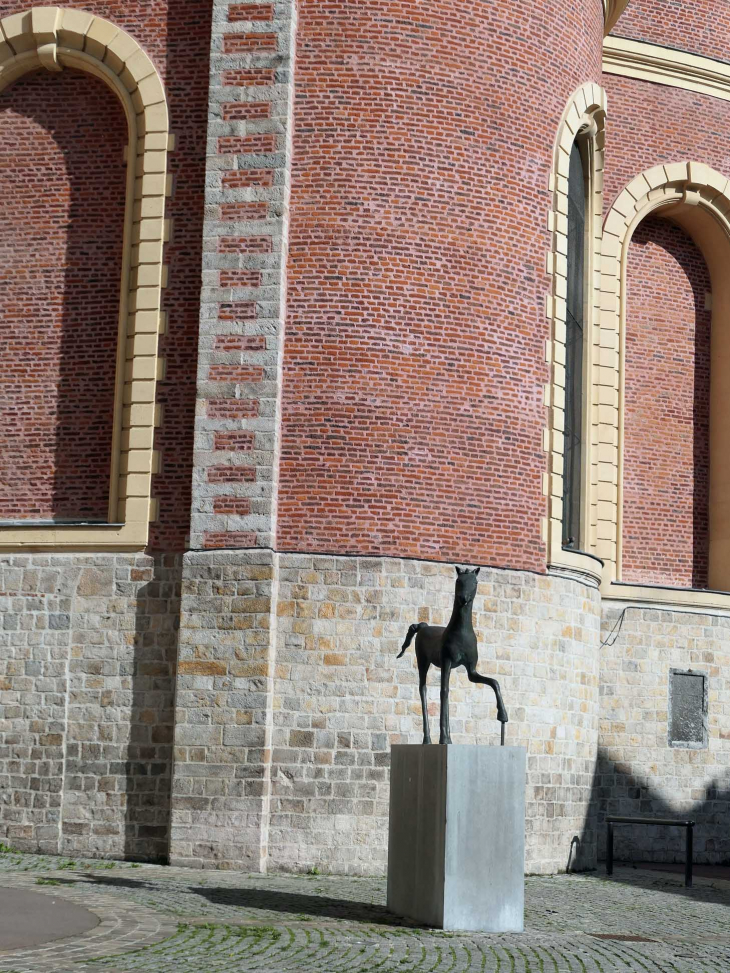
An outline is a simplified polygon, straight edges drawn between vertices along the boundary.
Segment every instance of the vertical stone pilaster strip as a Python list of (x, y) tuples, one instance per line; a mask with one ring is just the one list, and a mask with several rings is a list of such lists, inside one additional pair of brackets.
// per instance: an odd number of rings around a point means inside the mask
[(291, 117), (295, 0), (261, 3), (214, 0), (205, 220), (191, 533), (191, 549), (238, 549), (273, 546), (277, 423), (280, 382), (280, 352), (284, 307), (288, 194), (291, 157)]
[(229, 2), (214, 0), (203, 269), (190, 552), (185, 558), (176, 700), (175, 759), (170, 857), (174, 863), (205, 867), (226, 866), (263, 872), (267, 863), (278, 578), (278, 557), (274, 554), (277, 448), (284, 311), (288, 195), (291, 158), (292, 84), (295, 0)]

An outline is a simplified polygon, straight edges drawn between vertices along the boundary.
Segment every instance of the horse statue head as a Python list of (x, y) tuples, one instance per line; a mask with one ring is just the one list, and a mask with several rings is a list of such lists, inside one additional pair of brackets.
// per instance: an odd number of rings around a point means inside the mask
[(464, 608), (468, 606), (473, 602), (477, 592), (477, 579), (480, 569), (478, 566), (475, 570), (463, 569), (456, 566), (457, 579), (455, 585), (455, 604), (460, 607)]

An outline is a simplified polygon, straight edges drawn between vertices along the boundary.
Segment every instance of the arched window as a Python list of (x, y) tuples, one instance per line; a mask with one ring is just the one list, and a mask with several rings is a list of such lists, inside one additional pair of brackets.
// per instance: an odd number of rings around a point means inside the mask
[[(165, 324), (160, 301), (166, 277), (162, 253), (169, 229), (164, 212), (171, 185), (167, 175), (167, 156), (171, 141), (165, 92), (154, 65), (132, 37), (106, 20), (83, 11), (58, 7), (36, 7), (0, 19), (0, 92), (20, 78), (42, 69), (52, 73), (80, 71), (104, 82), (115, 95), (126, 117), (126, 171), (120, 170), (119, 215), (112, 230), (102, 225), (104, 214), (82, 214), (100, 226), (100, 239), (114, 250), (116, 290), (104, 292), (104, 315), (97, 314), (98, 288), (91, 294), (93, 252), (70, 260), (67, 248), (65, 273), (83, 306), (84, 288), (88, 288), (90, 314), (76, 327), (66, 327), (68, 355), (55, 358), (89, 357), (86, 369), (68, 369), (59, 385), (75, 385), (76, 403), (80, 394), (88, 430), (98, 420), (104, 427), (101, 437), (86, 435), (71, 406), (42, 417), (46, 426), (60, 428), (50, 451), (46, 440), (42, 461), (54, 460), (54, 478), (45, 477), (45, 495), (39, 498), (36, 522), (29, 502), (15, 487), (16, 470), (11, 468), (10, 489), (20, 509), (8, 503), (0, 515), (0, 548), (7, 550), (110, 549), (143, 550), (147, 543), (149, 522), (157, 515), (150, 484), (157, 462), (152, 439), (160, 416), (155, 407), (155, 385), (163, 367), (158, 355), (158, 336)], [(118, 315), (100, 341), (84, 341), (83, 328), (91, 332), (94, 320), (105, 317), (116, 304)], [(31, 300), (23, 313), (30, 326), (24, 332), (17, 308), (12, 326), (24, 336), (29, 335), (35, 312)], [(92, 457), (98, 475), (76, 487)], [(89, 145), (89, 166), (102, 170), (97, 146)], [(72, 224), (65, 235), (76, 233), (83, 221), (74, 222), (72, 208), (70, 221), (62, 212), (55, 218)], [(95, 191), (88, 180), (80, 186), (81, 206), (84, 194)], [(51, 289), (51, 300), (62, 300), (60, 286)], [(27, 427), (33, 432), (33, 409), (27, 408)], [(42, 165), (37, 167), (40, 186), (46, 187)], [(78, 251), (98, 246), (91, 237)], [(73, 449), (66, 449), (64, 436), (74, 439)], [(80, 388), (87, 379), (95, 384), (93, 389)], [(40, 222), (35, 230), (42, 238), (45, 226)], [(103, 388), (104, 396), (95, 396), (95, 388)], [(120, 141), (113, 147), (118, 161)], [(43, 350), (51, 355), (53, 342)], [(73, 302), (65, 302), (63, 315)]]
[(571, 148), (568, 183), (566, 324), (565, 357), (564, 454), (563, 485), (563, 547), (580, 551), (584, 546), (582, 525), (584, 461), (584, 366), (585, 350), (584, 329), (586, 297), (586, 205), (587, 192), (583, 153), (577, 138)]
[(613, 364), (611, 356), (618, 353), (601, 342), (603, 299), (600, 283), (602, 203), (606, 102), (604, 90), (588, 82), (576, 90), (566, 106), (556, 136), (553, 171), (550, 182), (554, 203), (548, 220), (552, 235), (547, 264), (552, 286), (545, 305), (551, 328), (546, 350), (551, 379), (545, 390), (545, 401), (549, 408), (544, 443), (550, 461), (542, 485), (548, 504), (544, 529), (549, 567), (599, 583), (602, 575), (601, 557), (614, 555), (614, 548), (597, 529), (598, 515), (605, 500), (614, 500), (616, 480), (604, 481), (605, 464), (613, 462), (616, 443), (601, 437), (598, 426), (606, 409), (615, 409), (618, 405), (598, 388), (603, 364)]

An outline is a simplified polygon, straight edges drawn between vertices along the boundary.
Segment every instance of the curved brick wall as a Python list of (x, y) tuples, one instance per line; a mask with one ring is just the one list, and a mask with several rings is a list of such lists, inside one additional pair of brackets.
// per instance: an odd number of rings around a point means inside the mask
[[(618, 193), (638, 174), (654, 165), (689, 160), (701, 161), (730, 177), (730, 102), (684, 90), (606, 74), (603, 81), (609, 105), (610, 129), (607, 138), (604, 190), (604, 209), (608, 210)], [(712, 125), (698, 124), (698, 119), (712, 119)]]
[(4, 204), (0, 249), (3, 279), (0, 291), (0, 358), (3, 363), (0, 378), (0, 519), (107, 518), (125, 196), (125, 167), (123, 157), (127, 128), (121, 104), (103, 82), (80, 73), (67, 70), (56, 76), (45, 72), (26, 76), (0, 94), (1, 157), (0, 182)]
[[(704, 292), (710, 289), (704, 262), (692, 241), (678, 229), (660, 229), (674, 255), (654, 245), (640, 245), (647, 226), (662, 227), (655, 221), (638, 228), (629, 262), (629, 299), (627, 309), (627, 449), (625, 479), (628, 518), (624, 526), (624, 580), (699, 586), (706, 584), (706, 487), (702, 472), (706, 462), (705, 392), (697, 397), (698, 412), (692, 416), (694, 391), (706, 385), (707, 313), (704, 309)], [(604, 82), (610, 107), (610, 133), (607, 143), (604, 203), (607, 210), (621, 189), (639, 173), (655, 165), (691, 159), (703, 162), (730, 176), (729, 103), (687, 91), (606, 74)], [(650, 348), (657, 327), (681, 329), (673, 338), (673, 357), (661, 359), (661, 348)], [(672, 509), (682, 521), (675, 538), (667, 537), (653, 511)], [(659, 425), (669, 420), (677, 433), (684, 428), (684, 442), (662, 447)], [(650, 377), (639, 361), (639, 332), (631, 330), (631, 320), (643, 326), (643, 350), (655, 355)], [(646, 410), (643, 434), (632, 435), (631, 411), (642, 403)], [(653, 395), (642, 394), (637, 383), (631, 392), (631, 341), (634, 345), (635, 378), (652, 384)], [(670, 450), (680, 461), (678, 482), (670, 485)], [(677, 510), (679, 480), (683, 491), (698, 488), (694, 498), (684, 493)], [(692, 385), (678, 386), (674, 372), (682, 371)], [(697, 118), (713, 117), (712, 127), (697, 126)], [(657, 381), (666, 389), (662, 400), (655, 396)], [(695, 342), (688, 331), (695, 329)], [(692, 469), (698, 468), (697, 483)]]
[(431, 4), (304, 0), (299, 12), (280, 478), (278, 547), (287, 550), (409, 555), (544, 569), (545, 553), (541, 540), (543, 447), (546, 320), (545, 316), (548, 184), (555, 132), (569, 95), (583, 81), (600, 80), (602, 7), (598, 0), (552, 5), (549, 14), (530, 2), (493, 5), (485, 0), (440, 0)]
[(613, 35), (673, 48), (726, 61), (730, 60), (727, 38), (730, 31), (730, 7), (720, 0), (700, 0), (689, 5), (682, 3), (668, 3), (664, 0), (631, 0), (612, 31)]
[(665, 220), (648, 218), (639, 225), (631, 241), (627, 269), (623, 515), (623, 580), (690, 587), (707, 587), (708, 559), (710, 331), (711, 311), (706, 309), (706, 296), (711, 290), (708, 270), (699, 248), (683, 230)]

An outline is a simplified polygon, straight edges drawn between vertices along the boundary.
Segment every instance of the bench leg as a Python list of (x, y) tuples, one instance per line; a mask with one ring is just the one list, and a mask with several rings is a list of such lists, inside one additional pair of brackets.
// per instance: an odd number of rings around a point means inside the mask
[(609, 821), (607, 824), (607, 849), (606, 870), (606, 874), (610, 876), (613, 872), (613, 824)]
[(693, 851), (693, 826), (689, 824), (686, 828), (686, 852), (685, 875), (685, 885), (688, 889), (692, 887)]

